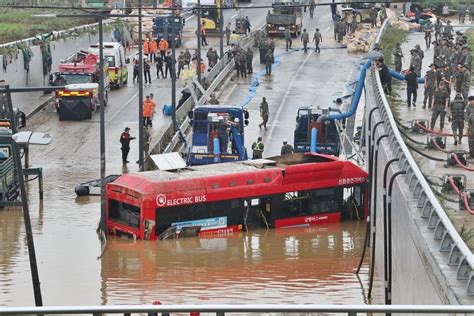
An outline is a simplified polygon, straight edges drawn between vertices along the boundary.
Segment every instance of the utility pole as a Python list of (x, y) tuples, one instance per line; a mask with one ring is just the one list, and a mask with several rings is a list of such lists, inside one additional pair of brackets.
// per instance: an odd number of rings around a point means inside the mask
[[(34, 243), (28, 204), (28, 200), (25, 185), (23, 171), (19, 149), (19, 145), (12, 139), (13, 153), (18, 179), (20, 190), (20, 196), (22, 204), (23, 214), (29, 257), (32, 280), (35, 302), (35, 306), (43, 306), (41, 290)], [(13, 106), (11, 100), (10, 88), (7, 84), (5, 87), (5, 92), (8, 104), (9, 116), (11, 124), (15, 125), (15, 116), (13, 112)]]
[(224, 56), (224, 50), (223, 46), (224, 38), (223, 28), (224, 22), (224, 17), (223, 12), (222, 3), (223, 2), (219, 1), (219, 8), (220, 8), (219, 12), (220, 16), (219, 21), (220, 26), (219, 24), (220, 40), (220, 58), (222, 59)]
[[(172, 13), (172, 23), (171, 27), (172, 33), (172, 40), (171, 44), (172, 46), (172, 59), (171, 68), (172, 72), (171, 74), (172, 84), (171, 89), (172, 89), (171, 93), (172, 113), (172, 118), (173, 130), (175, 133), (177, 129), (176, 116), (176, 71), (175, 67), (176, 59), (175, 30), (175, 23), (176, 15), (174, 11)], [(181, 23), (181, 21), (179, 18), (179, 23)]]
[(139, 56), (138, 60), (139, 66), (139, 79), (138, 77), (139, 89), (138, 99), (139, 113), (138, 123), (139, 128), (138, 132), (139, 150), (139, 170), (142, 171), (144, 170), (144, 145), (143, 122), (143, 49), (142, 26), (142, 0), (138, 0), (138, 15), (139, 13), (138, 22), (138, 46)]
[(97, 17), (99, 29), (99, 91), (100, 113), (100, 164), (101, 186), (101, 208), (100, 229), (104, 234), (106, 230), (106, 211), (105, 184), (106, 186), (105, 177), (106, 168), (105, 149), (105, 117), (104, 88), (104, 65), (103, 58), (104, 60), (103, 51), (103, 20), (101, 16)]
[(198, 32), (197, 38), (198, 42), (197, 49), (197, 57), (196, 55), (197, 61), (197, 65), (196, 69), (197, 73), (198, 81), (201, 85), (201, 7), (200, 0), (198, 0), (197, 3), (198, 12), (197, 13), (197, 34)]

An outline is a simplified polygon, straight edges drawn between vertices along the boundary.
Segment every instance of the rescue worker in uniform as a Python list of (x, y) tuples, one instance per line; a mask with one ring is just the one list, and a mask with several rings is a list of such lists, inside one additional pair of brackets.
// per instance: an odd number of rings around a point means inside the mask
[(430, 20), (428, 20), (424, 27), (424, 37), (426, 45), (427, 50), (428, 49), (430, 48), (431, 40), (431, 35), (433, 30), (433, 26)]
[(248, 46), (246, 53), (246, 63), (248, 74), (254, 73), (253, 72), (253, 52), (251, 48), (249, 47)]
[(259, 125), (260, 130), (262, 127), (262, 125), (265, 129), (265, 131), (267, 131), (267, 127), (266, 125), (268, 121), (269, 117), (269, 107), (265, 97), (264, 96), (260, 105), (260, 115), (262, 119), (262, 121)]
[(265, 57), (266, 75), (271, 75), (272, 66), (273, 62), (273, 53), (269, 50), (267, 50)]
[(281, 154), (282, 156), (294, 153), (294, 151), (293, 147), (289, 144), (287, 143), (287, 139), (284, 139), (283, 142), (283, 146), (281, 148)]
[(416, 49), (413, 49), (410, 51), (411, 53), (410, 67), (413, 67), (418, 77), (421, 75), (421, 68), (422, 62), (421, 57)]
[(445, 83), (441, 82), (434, 95), (433, 108), (430, 127), (433, 131), (435, 126), (438, 116), (440, 117), (440, 131), (442, 131), (444, 127), (444, 122), (446, 114), (446, 109), (449, 103), (449, 96), (445, 87)]
[(128, 159), (127, 161), (129, 150), (130, 152), (130, 141), (135, 139), (135, 137), (131, 137), (129, 133), (130, 129), (129, 127), (126, 127), (123, 133), (121, 134), (120, 139), (122, 155), (122, 160), (124, 164), (129, 163)]
[(301, 40), (303, 44), (304, 52), (307, 53), (307, 47), (309, 40), (309, 34), (308, 34), (306, 29), (304, 29), (302, 34), (301, 36)]
[(395, 47), (393, 48), (392, 53), (394, 57), (394, 61), (395, 69), (396, 72), (400, 73), (402, 68), (402, 62), (403, 54), (400, 43), (396, 43)]
[(436, 66), (432, 63), (430, 66), (430, 70), (426, 72), (425, 76), (424, 89), (424, 94), (423, 107), (421, 108), (425, 109), (426, 108), (426, 104), (428, 101), (428, 108), (431, 109), (432, 105), (434, 92), (437, 85), (437, 75)]
[(266, 39), (264, 38), (262, 38), (259, 44), (259, 48), (260, 64), (264, 64), (265, 62), (265, 58), (268, 48), (268, 43)]
[(450, 105), (450, 112), (451, 124), (453, 135), (454, 141), (454, 145), (462, 144), (462, 140), (464, 127), (464, 112), (466, 104), (461, 94), (457, 93), (454, 99)]
[(185, 58), (184, 51), (181, 51), (179, 56), (178, 57), (178, 68), (177, 77), (179, 77), (182, 70), (184, 70), (185, 63)]
[(252, 148), (253, 154), (252, 159), (261, 159), (262, 157), (263, 152), (264, 148), (264, 145), (262, 141), (262, 137), (260, 135), (257, 140), (257, 141), (252, 144)]
[(471, 76), (470, 72), (467, 68), (467, 65), (465, 64), (462, 65), (463, 74), (461, 87), (461, 91), (463, 98), (463, 100), (466, 100), (468, 97), (470, 86), (471, 80)]
[(468, 142), (469, 148), (470, 158), (474, 158), (474, 96), (469, 96), (468, 99), (469, 100), (468, 107), (467, 115), (468, 115), (467, 121), (468, 125)]
[(315, 42), (315, 52), (320, 53), (320, 51), (319, 44), (322, 43), (322, 36), (320, 32), (319, 33), (319, 28), (316, 28), (316, 30), (313, 37), (313, 41)]
[(286, 51), (288, 51), (288, 49), (291, 49), (292, 43), (291, 34), (289, 28), (290, 27), (286, 27), (284, 33), (285, 40), (286, 44)]
[(190, 52), (188, 48), (186, 48), (184, 54), (185, 60), (185, 64), (189, 67), (192, 57)]

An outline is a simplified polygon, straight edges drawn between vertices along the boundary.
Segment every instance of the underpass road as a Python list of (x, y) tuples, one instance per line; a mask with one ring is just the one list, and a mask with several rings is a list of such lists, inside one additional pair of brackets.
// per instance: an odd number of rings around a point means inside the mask
[[(31, 149), (32, 164), (37, 166), (58, 168), (63, 165), (72, 166), (97, 166), (96, 172), (90, 175), (91, 179), (99, 177), (99, 113), (95, 114), (91, 120), (78, 122), (70, 121), (59, 121), (52, 105), (48, 105), (44, 110), (28, 121), (28, 129), (52, 133), (54, 137), (53, 143), (46, 148)], [(138, 137), (138, 84), (132, 82), (133, 74), (132, 65), (129, 65), (129, 83), (120, 89), (112, 90), (109, 94), (109, 101), (105, 111), (106, 123), (106, 152), (107, 174), (115, 174), (126, 172), (138, 171), (138, 165), (134, 162), (138, 161), (138, 140), (132, 141), (129, 159), (130, 163), (126, 166), (122, 166), (119, 138), (125, 127), (130, 127), (132, 136)], [(144, 96), (153, 93), (158, 107), (153, 121), (152, 138), (158, 139), (162, 132), (170, 123), (172, 117), (163, 115), (162, 108), (164, 104), (171, 104), (171, 79), (156, 79), (156, 65), (151, 64), (152, 84), (144, 86)], [(265, 23), (265, 9), (240, 9), (237, 13), (237, 10), (224, 10), (224, 17), (225, 23), (231, 21), (234, 28), (235, 18), (241, 15), (250, 17), (253, 30)], [(196, 23), (196, 17), (191, 15), (183, 30), (183, 45), (177, 49), (176, 55), (187, 47), (192, 54), (197, 48), (197, 39), (195, 35)], [(209, 47), (219, 50), (219, 36), (208, 36), (207, 41), (210, 46), (202, 46), (201, 56), (205, 64), (207, 64), (206, 54)], [(176, 97), (177, 103), (181, 97), (182, 83), (179, 78), (177, 82)], [(271, 4), (270, 0), (266, 0), (261, 4)], [(224, 50), (228, 49), (228, 45), (224, 45)]]

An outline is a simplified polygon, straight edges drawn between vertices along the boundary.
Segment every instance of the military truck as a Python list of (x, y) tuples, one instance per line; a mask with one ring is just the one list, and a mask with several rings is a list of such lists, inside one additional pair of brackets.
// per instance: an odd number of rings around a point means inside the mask
[(272, 3), (273, 13), (268, 12), (266, 19), (266, 28), (268, 36), (283, 36), (285, 29), (288, 28), (292, 37), (296, 37), (301, 34), (302, 28), (302, 13), (303, 7), (301, 2), (280, 1)]
[[(13, 149), (11, 144), (0, 144), (0, 201), (14, 201), (18, 198), (19, 194), (19, 184), (17, 178), (15, 174), (15, 166), (14, 162)], [(12, 137), (12, 132), (10, 128), (10, 123), (6, 121), (0, 121), (0, 137)], [(0, 206), (1, 209), (4, 206)]]

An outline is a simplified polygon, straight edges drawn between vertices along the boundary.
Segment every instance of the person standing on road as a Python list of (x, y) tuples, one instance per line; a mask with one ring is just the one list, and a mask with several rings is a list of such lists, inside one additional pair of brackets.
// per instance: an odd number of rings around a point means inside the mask
[(254, 73), (253, 72), (253, 52), (251, 48), (249, 47), (248, 46), (246, 54), (246, 58), (248, 74)]
[(291, 50), (292, 43), (291, 34), (289, 28), (290, 27), (286, 27), (284, 33), (285, 40), (286, 44), (286, 50), (287, 52), (290, 48)]
[(371, 12), (370, 10), (369, 16), (371, 23), (372, 28), (376, 28), (377, 26), (377, 20), (378, 12), (375, 7), (372, 7)]
[(430, 20), (428, 20), (424, 27), (424, 37), (427, 50), (428, 49), (430, 48), (432, 38), (431, 35), (433, 30), (433, 26)]
[(474, 96), (469, 96), (468, 98), (469, 102), (467, 111), (468, 119), (467, 117), (468, 129), (468, 142), (469, 148), (470, 158), (474, 158)]
[(310, 19), (313, 19), (314, 18), (314, 14), (315, 6), (314, 0), (310, 0), (312, 1), (310, 2), (309, 7)]
[(422, 62), (417, 50), (413, 49), (411, 51), (410, 49), (411, 57), (410, 64), (410, 68), (413, 67), (415, 72), (416, 72), (417, 76), (420, 76), (421, 74), (421, 66)]
[(315, 52), (320, 53), (320, 51), (319, 44), (322, 43), (322, 36), (320, 32), (319, 33), (319, 28), (316, 28), (316, 30), (313, 37), (313, 42), (315, 42)]
[(189, 68), (190, 64), (192, 58), (191, 53), (190, 53), (188, 48), (186, 48), (184, 54), (185, 59), (185, 63)]
[(396, 72), (400, 73), (402, 68), (402, 62), (403, 54), (400, 43), (396, 43), (395, 47), (393, 48), (392, 53), (394, 57), (394, 61), (395, 69)]
[(135, 137), (131, 137), (129, 133), (130, 129), (129, 127), (125, 127), (125, 129), (123, 133), (121, 134), (120, 139), (122, 155), (122, 161), (124, 164), (129, 163), (128, 158), (128, 154), (130, 150), (130, 141), (135, 139)]
[(269, 47), (268, 48), (268, 43), (266, 39), (264, 38), (262, 38), (259, 44), (259, 48), (260, 64), (264, 64), (265, 62), (265, 57)]
[(447, 4), (445, 3), (442, 9), (442, 15), (445, 19), (446, 18), (449, 16), (449, 8)]
[(149, 40), (147, 37), (147, 39), (143, 41), (143, 54), (148, 58), (150, 58), (150, 47)]
[(470, 87), (471, 79), (471, 74), (469, 70), (467, 69), (467, 65), (463, 63), (462, 68), (463, 74), (462, 78), (461, 91), (463, 98), (463, 100), (466, 100), (468, 97)]
[(162, 58), (165, 58), (166, 54), (166, 50), (168, 49), (169, 45), (167, 41), (163, 38), (159, 41), (158, 47), (159, 45), (160, 54)]
[(152, 39), (149, 44), (150, 56), (150, 62), (156, 62), (156, 57), (158, 50), (158, 45), (156, 40), (154, 39)]
[(265, 129), (266, 132), (267, 130), (267, 124), (269, 117), (269, 106), (266, 100), (266, 97), (263, 97), (262, 101), (260, 105), (260, 115), (262, 119), (262, 121), (259, 125), (260, 130), (262, 127), (262, 125)]
[(270, 76), (271, 74), (272, 67), (273, 61), (273, 53), (269, 50), (267, 50), (267, 52), (265, 56), (266, 74)]
[(242, 51), (239, 55), (239, 63), (241, 78), (247, 78), (247, 72), (246, 68), (247, 60), (246, 55), (244, 51)]
[(159, 75), (161, 72), (161, 77), (164, 78), (165, 78), (165, 76), (163, 70), (163, 58), (161, 56), (157, 56), (156, 67), (157, 74), (157, 79), (161, 78), (160, 77)]
[(462, 144), (462, 140), (464, 129), (464, 112), (466, 107), (466, 103), (463, 98), (461, 94), (457, 93), (454, 99), (450, 105), (450, 116), (447, 118), (451, 118), (451, 124), (453, 135), (454, 141), (454, 145)]
[(375, 60), (375, 69), (379, 72), (381, 83), (383, 87), (386, 94), (391, 95), (392, 90), (391, 87), (391, 82), (392, 78), (389, 70), (385, 63), (383, 58), (380, 58)]
[(185, 59), (184, 51), (181, 51), (179, 56), (178, 57), (178, 68), (177, 77), (179, 78), (180, 75), (182, 70), (184, 70), (185, 62), (186, 64)]
[(448, 38), (451, 38), (453, 32), (453, 28), (451, 24), (451, 22), (449, 19), (447, 22), (447, 25), (445, 25), (443, 31), (443, 35)]
[(294, 151), (293, 147), (289, 144), (287, 143), (287, 139), (284, 139), (283, 142), (283, 146), (281, 148), (281, 154), (282, 156), (294, 153)]
[(152, 127), (152, 117), (155, 110), (156, 105), (154, 101), (151, 99), (149, 95), (147, 95), (146, 98), (143, 103), (143, 126), (148, 127), (148, 126)]
[(151, 74), (150, 72), (151, 68), (150, 64), (149, 64), (147, 59), (144, 59), (143, 62), (144, 72), (145, 84), (147, 83), (151, 84)]
[(304, 29), (302, 34), (301, 36), (301, 40), (303, 44), (304, 52), (307, 53), (307, 47), (309, 40), (309, 34), (308, 34), (306, 29)]
[(136, 79), (138, 82), (139, 72), (139, 64), (137, 60), (134, 60), (133, 71), (133, 82), (134, 84)]
[(252, 159), (261, 159), (263, 155), (264, 147), (264, 145), (262, 141), (262, 137), (260, 135), (257, 140), (257, 141), (252, 144), (252, 148), (253, 154)]
[(431, 109), (433, 100), (434, 93), (437, 85), (437, 79), (438, 73), (437, 75), (436, 67), (434, 63), (433, 62), (430, 66), (430, 70), (426, 72), (425, 76), (424, 85), (424, 97), (423, 104), (422, 108), (425, 109), (426, 108), (426, 104), (428, 101), (428, 108)]
[[(409, 69), (409, 73), (405, 75), (405, 80), (407, 84), (407, 106), (410, 107), (413, 105), (413, 107), (416, 107), (417, 91), (418, 88), (417, 75), (414, 70), (416, 70), (411, 66)], [(413, 100), (412, 98), (413, 95)]]
[(248, 16), (246, 16), (244, 21), (245, 29), (245, 33), (247, 36), (247, 33), (251, 34), (251, 24)]
[(441, 82), (439, 86), (434, 95), (433, 109), (430, 126), (433, 131), (438, 117), (440, 117), (440, 131), (443, 131), (445, 118), (446, 114), (446, 109), (449, 103), (449, 95), (445, 87), (445, 83)]
[(163, 78), (167, 78), (168, 72), (171, 80), (172, 78), (172, 73), (173, 59), (171, 55), (171, 52), (168, 52), (164, 60), (165, 64), (165, 77)]
[(206, 32), (205, 25), (205, 21), (203, 21), (201, 27), (200, 31), (201, 33), (201, 45), (206, 46), (208, 45), (206, 38)]
[(231, 24), (230, 22), (229, 22), (226, 27), (225, 29), (226, 41), (227, 45), (230, 45), (230, 37), (232, 33)]

